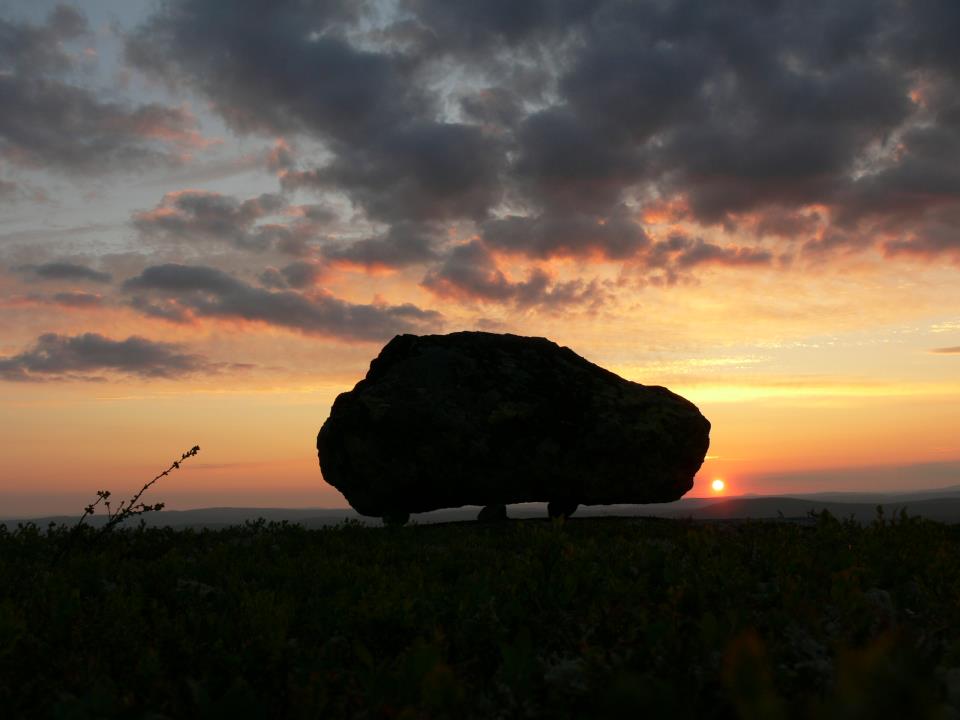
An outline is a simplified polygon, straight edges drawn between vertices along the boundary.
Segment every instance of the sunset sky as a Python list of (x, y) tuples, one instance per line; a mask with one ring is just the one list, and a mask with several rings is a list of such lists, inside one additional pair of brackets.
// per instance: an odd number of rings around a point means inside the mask
[(960, 4), (952, 0), (771, 2), (427, 0), (173, 0), (163, 3), (97, 0), (69, 3), (0, 1), (0, 516), (79, 512), (99, 488), (128, 494), (196, 443), (202, 452), (150, 492), (170, 508), (218, 506), (345, 507), (345, 499), (321, 479), (313, 443), (336, 395), (351, 388), (392, 335), (478, 329), (547, 337), (632, 380), (669, 387), (696, 403), (713, 424), (711, 449), (691, 496), (711, 496), (711, 480), (724, 478), (727, 494), (919, 489), (960, 484)]

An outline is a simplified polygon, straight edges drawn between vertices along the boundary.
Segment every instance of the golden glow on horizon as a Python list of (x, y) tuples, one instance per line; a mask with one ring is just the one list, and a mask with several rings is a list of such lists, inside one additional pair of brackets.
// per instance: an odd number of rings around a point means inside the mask
[(724, 480), (720, 478), (715, 478), (711, 484), (711, 489), (716, 493), (721, 493), (726, 489), (726, 484)]
[(671, 390), (698, 403), (740, 403), (748, 401), (760, 401), (772, 399), (802, 401), (828, 400), (835, 403), (847, 399), (943, 397), (960, 393), (960, 386), (955, 383), (874, 383), (830, 385), (826, 383), (806, 385), (799, 384), (758, 382), (754, 385), (740, 384), (718, 384), (688, 385), (681, 383), (670, 383)]
[[(406, 301), (442, 311), (448, 322), (439, 332), (479, 329), (545, 336), (632, 381), (666, 387), (693, 402), (712, 423), (710, 450), (696, 484), (703, 495), (717, 497), (712, 480), (735, 477), (735, 493), (771, 494), (829, 489), (881, 489), (881, 481), (873, 474), (845, 474), (845, 469), (960, 462), (955, 429), (960, 423), (959, 356), (929, 353), (929, 349), (960, 344), (960, 315), (943, 309), (960, 303), (954, 272), (933, 266), (916, 268), (911, 286), (881, 264), (869, 284), (854, 272), (750, 274), (738, 269), (712, 269), (698, 285), (632, 291), (609, 273), (610, 305), (589, 313), (510, 314), (493, 306), (437, 303), (422, 287), (414, 269), (379, 278), (350, 273), (331, 277), (332, 294), (365, 304), (378, 294), (386, 304)], [(215, 363), (243, 362), (248, 368), (170, 379), (146, 379), (104, 371), (105, 382), (0, 383), (0, 417), (7, 421), (0, 446), (6, 460), (0, 472), (0, 508), (11, 513), (75, 510), (101, 485), (117, 493), (140, 487), (169, 457), (196, 443), (204, 449), (195, 466), (157, 488), (157, 498), (176, 508), (233, 505), (344, 507), (345, 499), (321, 480), (313, 443), (335, 397), (361, 380), (380, 344), (334, 341), (260, 323), (203, 318), (188, 327), (145, 319), (129, 309), (111, 306), (66, 313), (44, 305), (30, 305), (0, 317), (0, 356), (16, 356), (32, 347), (39, 332), (98, 332), (118, 340), (135, 334), (178, 345)], [(949, 483), (911, 468), (899, 478), (889, 475), (883, 489), (932, 487)], [(552, 260), (547, 269), (561, 281), (573, 279), (581, 269), (573, 260)], [(500, 257), (511, 278), (523, 280), (532, 267)], [(11, 298), (35, 291), (23, 282), (6, 288)], [(0, 276), (0, 286), (17, 282), (15, 276)], [(594, 267), (602, 280), (606, 265)]]

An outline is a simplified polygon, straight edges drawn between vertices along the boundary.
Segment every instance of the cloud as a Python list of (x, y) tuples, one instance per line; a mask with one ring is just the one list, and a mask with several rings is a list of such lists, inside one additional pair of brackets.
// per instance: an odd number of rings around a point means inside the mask
[(224, 272), (211, 267), (167, 264), (147, 267), (137, 276), (126, 281), (123, 288), (135, 294), (132, 305), (147, 314), (185, 321), (193, 318), (208, 317), (258, 322), (310, 334), (350, 341), (380, 341), (398, 333), (437, 330), (443, 317), (435, 311), (423, 310), (411, 304), (391, 305), (378, 303), (356, 304), (337, 298), (323, 290), (317, 290), (309, 294), (285, 290), (276, 291), (250, 285)]
[(487, 221), (481, 225), (482, 236), (487, 245), (498, 250), (537, 258), (590, 256), (595, 255), (611, 260), (622, 260), (631, 258), (648, 245), (650, 241), (642, 227), (619, 208), (608, 216), (601, 216), (558, 212), (537, 217), (513, 216)]
[[(305, 133), (323, 141), (333, 158), (319, 167), (295, 169), (289, 146), (280, 147), (274, 164), (282, 173), (284, 187), (344, 192), (373, 218), (389, 221), (483, 217), (500, 196), (499, 173), (506, 155), (498, 140), (475, 125), (437, 118), (438, 99), (433, 97), (418, 74), (422, 64), (387, 47), (360, 49), (346, 38), (342, 29), (359, 11), (350, 3), (307, 4), (287, 1), (273, 4), (268, 14), (231, 3), (171, 2), (131, 37), (127, 45), (128, 58), (139, 67), (174, 84), (190, 85), (210, 97), (226, 120), (239, 130), (278, 134)], [(236, 21), (223, 23), (224, 13), (229, 13)], [(245, 25), (256, 17), (256, 28)]]
[(194, 316), (189, 308), (172, 299), (165, 299), (157, 300), (138, 295), (132, 297), (129, 302), (129, 306), (146, 316), (178, 324), (186, 324), (192, 322)]
[(36, 25), (0, 19), (0, 61), (9, 74), (16, 72), (39, 73), (68, 71), (73, 65), (73, 61), (63, 45), (90, 33), (86, 19), (77, 9), (60, 4), (48, 16), (44, 24)]
[(271, 288), (289, 288), (300, 289), (313, 287), (324, 275), (325, 269), (322, 263), (314, 261), (301, 260), (289, 264), (278, 270), (272, 267), (261, 273), (258, 279), (265, 286)]
[(955, 260), (960, 260), (960, 234), (957, 230), (960, 225), (960, 205), (948, 205), (928, 209), (912, 222), (900, 218), (878, 226), (878, 233), (892, 238), (884, 243), (883, 248), (887, 257), (908, 256), (929, 260), (952, 256)]
[(328, 245), (322, 249), (323, 256), (331, 262), (362, 266), (369, 269), (384, 268), (399, 268), (428, 262), (438, 258), (437, 247), (444, 238), (443, 229), (436, 224), (426, 223), (401, 222), (392, 224), (384, 234), (346, 244)]
[(277, 173), (281, 173), (294, 167), (295, 165), (295, 157), (292, 149), (285, 139), (279, 138), (274, 144), (267, 156), (266, 163), (268, 170)]
[(130, 63), (175, 85), (186, 83), (211, 98), (225, 119), (239, 130), (277, 134), (308, 131), (359, 143), (394, 127), (401, 119), (418, 116), (428, 103), (413, 80), (414, 66), (388, 50), (377, 52), (355, 47), (341, 35), (343, 23), (355, 17), (361, 4), (342, 2), (305, 3), (287, 0), (272, 3), (268, 13), (257, 0), (214, 0), (207, 2), (180, 0), (163, 5), (153, 17), (127, 40), (126, 53)]
[(221, 243), (245, 250), (262, 251), (272, 248), (295, 254), (302, 254), (306, 241), (315, 234), (317, 225), (307, 214), (289, 223), (259, 223), (263, 219), (287, 210), (287, 203), (280, 195), (267, 193), (242, 201), (230, 196), (214, 192), (194, 190), (167, 192), (159, 205), (152, 210), (136, 212), (132, 220), (133, 227), (144, 236), (189, 243)]
[(98, 294), (83, 292), (62, 292), (53, 294), (52, 301), (56, 304), (71, 308), (87, 308), (99, 306), (103, 304), (103, 296)]
[[(310, 140), (323, 147), (322, 161), (308, 160), (284, 141), (271, 164), (286, 187), (347, 196), (366, 218), (389, 224), (476, 222), (486, 247), (534, 259), (565, 256), (634, 261), (647, 255), (649, 229), (626, 216), (657, 206), (683, 207), (687, 232), (705, 236), (711, 228), (744, 229), (821, 255), (880, 248), (890, 257), (960, 258), (950, 221), (960, 210), (960, 64), (955, 45), (956, 11), (950, 3), (836, 2), (774, 3), (758, 11), (754, 2), (736, 0), (695, 10), (683, 0), (604, 0), (471, 3), (464, 0), (405, 0), (397, 5), (280, 1), (268, 13), (252, 12), (255, 3), (173, 1), (162, 5), (126, 44), (130, 60), (151, 75), (200, 92), (237, 131)], [(669, 253), (678, 266), (765, 264), (770, 252), (761, 245), (732, 248), (708, 243)], [(391, 244), (369, 240), (349, 251), (358, 257), (386, 255)]]
[(546, 310), (553, 310), (568, 306), (585, 306), (596, 308), (604, 302), (604, 296), (595, 282), (585, 283), (579, 280), (556, 282), (543, 269), (534, 268), (523, 281), (511, 281), (499, 267), (488, 249), (479, 241), (474, 240), (454, 247), (439, 267), (430, 270), (422, 281), (423, 286), (440, 297), (485, 302), (512, 304), (520, 308), (538, 308)]
[(4, 203), (11, 202), (17, 199), (21, 196), (22, 192), (20, 187), (17, 183), (0, 179), (0, 203)]
[(653, 267), (671, 266), (682, 270), (705, 264), (735, 266), (769, 265), (773, 259), (771, 251), (756, 248), (733, 246), (723, 246), (707, 242), (700, 238), (687, 236), (680, 233), (674, 233), (668, 239), (654, 244), (650, 249), (646, 262)]
[(642, 157), (636, 148), (607, 132), (600, 126), (592, 124), (565, 108), (551, 108), (526, 117), (518, 132), (519, 154), (512, 168), (522, 195), (540, 207), (565, 213), (575, 210), (591, 213), (603, 212), (617, 205), (628, 187), (642, 180)]
[(529, 40), (549, 40), (574, 28), (602, 3), (595, 0), (580, 0), (576, 2), (565, 2), (554, 0), (538, 0), (534, 2), (518, 3), (507, 0), (478, 3), (467, 0), (407, 0), (404, 7), (413, 12), (419, 21), (439, 36), (436, 41), (448, 52), (488, 52), (492, 49), (518, 46)]
[(201, 145), (205, 142), (196, 129), (196, 121), (186, 109), (151, 103), (133, 106), (99, 99), (92, 90), (66, 81), (77, 62), (65, 46), (89, 33), (85, 17), (73, 8), (59, 6), (49, 16), (45, 24), (37, 25), (0, 19), (0, 107), (0, 155), (9, 162), (29, 167), (51, 168), (75, 174), (101, 173), (113, 169), (140, 168), (149, 163), (178, 163), (181, 149)]
[(36, 294), (9, 296), (0, 300), (0, 306), (4, 307), (57, 306), (68, 309), (87, 309), (102, 306), (104, 302), (104, 298), (101, 294), (73, 291), (59, 292), (52, 295)]
[(27, 381), (89, 379), (88, 373), (116, 372), (148, 378), (174, 378), (201, 371), (211, 371), (218, 368), (199, 355), (184, 353), (179, 345), (153, 341), (134, 335), (124, 340), (114, 340), (96, 333), (70, 336), (48, 333), (39, 336), (33, 347), (19, 354), (0, 358), (0, 379), (11, 381)]
[(460, 100), (460, 109), (465, 116), (485, 129), (502, 132), (514, 128), (524, 115), (521, 97), (515, 92), (509, 89), (501, 87), (489, 87), (478, 91), (465, 94)]
[(954, 347), (948, 347), (935, 348), (929, 351), (935, 354), (960, 354), (960, 346), (952, 346)]
[(422, 221), (435, 219), (482, 218), (500, 198), (501, 189), (498, 177), (504, 160), (503, 151), (496, 140), (476, 126), (445, 122), (420, 121), (402, 124), (366, 138), (362, 142), (335, 145), (337, 155), (329, 164), (313, 170), (287, 172), (282, 177), (284, 187), (289, 189), (307, 187), (344, 192), (373, 218), (386, 221)]
[(46, 191), (36, 186), (20, 182), (9, 181), (0, 179), (0, 205), (11, 204), (27, 200), (37, 204), (50, 202), (50, 198)]
[(61, 280), (70, 281), (84, 281), (98, 283), (109, 283), (113, 277), (108, 273), (96, 270), (83, 265), (61, 261), (52, 261), (36, 265), (24, 265), (16, 268), (19, 272), (27, 274), (36, 279), (55, 281)]

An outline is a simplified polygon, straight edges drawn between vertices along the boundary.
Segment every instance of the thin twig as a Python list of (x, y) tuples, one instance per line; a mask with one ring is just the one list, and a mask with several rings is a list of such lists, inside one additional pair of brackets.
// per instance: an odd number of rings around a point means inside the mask
[(180, 459), (173, 461), (169, 467), (160, 473), (147, 483), (131, 498), (125, 502), (121, 502), (116, 511), (109, 515), (109, 520), (99, 532), (105, 533), (129, 517), (152, 511), (158, 511), (164, 507), (164, 503), (158, 503), (154, 505), (136, 504), (142, 495), (161, 478), (173, 471), (180, 468), (181, 463), (197, 454), (200, 450), (199, 446), (195, 446), (182, 454)]
[[(96, 507), (110, 496), (110, 491), (98, 490), (97, 493), (97, 500), (87, 506), (73, 530), (76, 532), (88, 516), (94, 514)], [(109, 502), (106, 503), (109, 512)]]
[[(159, 511), (164, 507), (164, 503), (158, 503), (151, 505), (138, 502), (143, 494), (161, 478), (180, 468), (181, 464), (187, 459), (196, 455), (200, 450), (199, 446), (195, 446), (183, 453), (179, 459), (172, 462), (168, 468), (157, 475), (145, 485), (127, 501), (122, 501), (116, 510), (112, 509), (109, 499), (111, 495), (110, 491), (104, 490), (97, 490), (97, 499), (92, 503), (86, 506), (83, 513), (74, 527), (72, 533), (75, 537), (88, 516), (92, 516), (99, 505), (103, 503), (106, 509), (108, 520), (96, 535), (102, 535), (110, 531), (117, 525), (130, 517), (148, 512)], [(64, 544), (53, 560), (53, 564), (57, 563), (70, 545)]]

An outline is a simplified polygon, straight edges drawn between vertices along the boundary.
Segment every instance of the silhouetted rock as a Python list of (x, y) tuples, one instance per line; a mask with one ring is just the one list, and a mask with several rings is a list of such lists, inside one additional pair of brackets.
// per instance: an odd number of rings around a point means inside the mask
[(479, 513), (477, 519), (480, 522), (501, 522), (507, 520), (506, 504), (497, 504), (483, 507)]
[(708, 449), (710, 424), (693, 404), (666, 389), (627, 381), (547, 339), (475, 332), (461, 332), (448, 335), (398, 335), (385, 346), (354, 390), (339, 395), (318, 435), (317, 446), (323, 477), (341, 492), (359, 513), (399, 520), (403, 514), (471, 504), (489, 506), (532, 501), (549, 501), (551, 515), (570, 515), (579, 504), (648, 503), (675, 501), (688, 491)]

